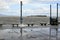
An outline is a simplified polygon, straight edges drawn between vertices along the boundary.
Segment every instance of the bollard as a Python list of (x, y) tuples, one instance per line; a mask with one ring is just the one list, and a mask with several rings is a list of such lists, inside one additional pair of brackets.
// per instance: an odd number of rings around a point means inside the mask
[(46, 22), (44, 25), (46, 26)]
[(43, 26), (42, 22), (41, 24), (40, 22), (41, 26)]
[(34, 24), (31, 24), (32, 27)]
[(29, 28), (30, 25), (31, 24), (27, 24)]

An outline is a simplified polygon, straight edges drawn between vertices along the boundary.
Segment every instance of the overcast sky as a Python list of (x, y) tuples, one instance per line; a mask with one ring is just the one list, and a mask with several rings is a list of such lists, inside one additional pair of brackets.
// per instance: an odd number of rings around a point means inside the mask
[(60, 15), (60, 0), (0, 0), (0, 14), (9, 15), (15, 16), (19, 16), (20, 14), (20, 1), (24, 2), (23, 3), (23, 16), (34, 15), (49, 15), (49, 6), (51, 3), (52, 7), (52, 12), (54, 17), (56, 14), (56, 3), (59, 3), (59, 17)]

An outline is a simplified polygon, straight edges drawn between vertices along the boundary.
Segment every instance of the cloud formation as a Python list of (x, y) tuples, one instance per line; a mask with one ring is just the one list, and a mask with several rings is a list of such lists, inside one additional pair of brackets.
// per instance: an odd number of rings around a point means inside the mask
[[(41, 14), (45, 13), (46, 15), (50, 15), (46, 13), (49, 13), (49, 5), (54, 2), (55, 4), (51, 4), (54, 5), (53, 8), (53, 13), (56, 13), (56, 7), (55, 8), (56, 5), (57, 2), (58, 4), (60, 1), (60, 0), (0, 0), (0, 13), (4, 14), (13, 15), (11, 14), (15, 15), (19, 15), (20, 11), (20, 1), (24, 2), (23, 3), (23, 15), (33, 15), (31, 14), (36, 15), (34, 14), (38, 15), (36, 14)], [(60, 10), (60, 6), (59, 9)], [(60, 13), (60, 11), (58, 12)]]

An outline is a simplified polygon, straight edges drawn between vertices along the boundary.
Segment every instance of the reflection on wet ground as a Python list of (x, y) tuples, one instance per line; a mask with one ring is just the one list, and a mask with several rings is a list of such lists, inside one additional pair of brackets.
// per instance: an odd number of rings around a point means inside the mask
[[(49, 28), (23, 28), (23, 33), (21, 37), (20, 29), (1, 29), (0, 32), (0, 39), (11, 40), (49, 40)], [(56, 35), (54, 28), (52, 31), (52, 37), (51, 35), (52, 38), (50, 39), (55, 40), (55, 33)], [(58, 40), (60, 39), (60, 30), (59, 28), (58, 35)], [(32, 31), (31, 32), (31, 30), (32, 30)]]

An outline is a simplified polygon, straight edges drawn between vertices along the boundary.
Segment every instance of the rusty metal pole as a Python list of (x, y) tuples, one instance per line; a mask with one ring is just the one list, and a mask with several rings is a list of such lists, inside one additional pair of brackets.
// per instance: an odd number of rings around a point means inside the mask
[(51, 9), (51, 3), (50, 6), (50, 25), (51, 23), (51, 12), (52, 14)]
[(58, 2), (57, 4), (57, 21), (58, 19)]
[[(51, 28), (50, 26), (49, 36), (49, 40), (51, 40)], [(51, 3), (50, 5), (50, 25), (51, 23)]]
[(51, 17), (51, 3), (50, 5), (50, 19)]
[[(21, 26), (22, 26), (22, 19), (23, 21), (22, 16), (22, 1), (20, 1), (21, 5), (20, 3), (20, 10), (21, 8), (20, 13), (20, 20)], [(21, 27), (20, 28), (21, 38), (22, 40), (22, 28), (23, 27)]]
[(20, 13), (20, 22), (22, 25), (22, 1), (20, 1), (21, 5), (20, 5), (21, 7), (20, 10), (21, 8)]

